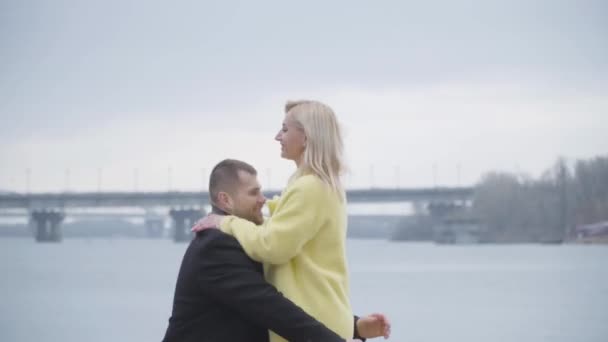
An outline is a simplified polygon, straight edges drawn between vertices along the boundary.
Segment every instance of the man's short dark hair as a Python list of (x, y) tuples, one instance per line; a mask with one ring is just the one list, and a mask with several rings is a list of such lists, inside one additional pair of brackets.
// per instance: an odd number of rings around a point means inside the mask
[(239, 160), (231, 159), (225, 159), (218, 163), (212, 170), (209, 181), (209, 194), (212, 203), (216, 203), (218, 194), (220, 192), (230, 192), (240, 181), (238, 171), (243, 171), (255, 176), (257, 173), (256, 169), (248, 163)]

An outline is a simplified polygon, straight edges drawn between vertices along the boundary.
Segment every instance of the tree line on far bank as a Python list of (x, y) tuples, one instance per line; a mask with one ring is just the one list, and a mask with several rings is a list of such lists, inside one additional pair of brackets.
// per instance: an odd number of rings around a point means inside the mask
[(523, 175), (505, 172), (492, 172), (483, 176), (481, 181), (476, 185), (471, 214), (482, 222), (487, 240), (498, 242), (545, 242), (562, 241), (573, 237), (575, 227), (608, 220), (608, 156), (599, 156), (591, 159), (577, 161), (569, 166), (563, 158), (558, 159), (553, 166), (536, 179)]

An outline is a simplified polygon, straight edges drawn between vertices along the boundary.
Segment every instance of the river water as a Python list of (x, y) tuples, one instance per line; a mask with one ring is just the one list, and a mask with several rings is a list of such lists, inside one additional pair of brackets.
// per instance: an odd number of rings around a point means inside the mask
[[(386, 313), (392, 319), (393, 331), (392, 341), (535, 342), (608, 342), (608, 246), (556, 245), (467, 245), (451, 246), (351, 239), (348, 244), (353, 309), (360, 315), (377, 311)], [(97, 341), (160, 341), (166, 328), (177, 272), (186, 245), (167, 240), (105, 239), (65, 239), (61, 244), (36, 244), (33, 239), (17, 238), (0, 238), (0, 341), (60, 341), (64, 342)]]

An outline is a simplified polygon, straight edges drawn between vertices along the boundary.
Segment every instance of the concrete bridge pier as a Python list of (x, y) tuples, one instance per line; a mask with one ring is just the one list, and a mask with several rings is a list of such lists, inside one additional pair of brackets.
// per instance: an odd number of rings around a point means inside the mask
[(62, 240), (62, 236), (60, 224), (65, 217), (64, 213), (58, 211), (46, 210), (36, 210), (31, 212), (31, 218), (35, 226), (35, 238), (37, 242), (59, 242)]
[(420, 201), (414, 201), (411, 203), (412, 213), (414, 215), (426, 215), (428, 214), (427, 209), (424, 202)]
[(455, 213), (463, 210), (462, 206), (458, 205), (458, 203), (454, 201), (444, 201), (440, 202), (436, 201), (437, 202), (432, 202), (428, 204), (427, 209), (429, 213), (432, 218), (437, 220), (441, 220)]
[(171, 209), (169, 213), (173, 221), (174, 233), (174, 241), (179, 242), (190, 241), (192, 237), (191, 228), (198, 220), (204, 216), (204, 212), (203, 209)]

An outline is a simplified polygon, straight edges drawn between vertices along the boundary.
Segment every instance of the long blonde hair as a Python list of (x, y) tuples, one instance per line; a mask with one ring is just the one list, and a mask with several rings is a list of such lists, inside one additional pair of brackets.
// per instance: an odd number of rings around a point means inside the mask
[(290, 115), (303, 131), (306, 137), (306, 146), (303, 153), (302, 161), (298, 170), (294, 173), (293, 177), (298, 177), (304, 174), (313, 174), (317, 176), (333, 190), (342, 196), (344, 190), (340, 178), (345, 170), (343, 158), (343, 143), (341, 130), (336, 117), (332, 109), (328, 106), (318, 101), (301, 100), (299, 101), (288, 101), (285, 107), (285, 112)]

